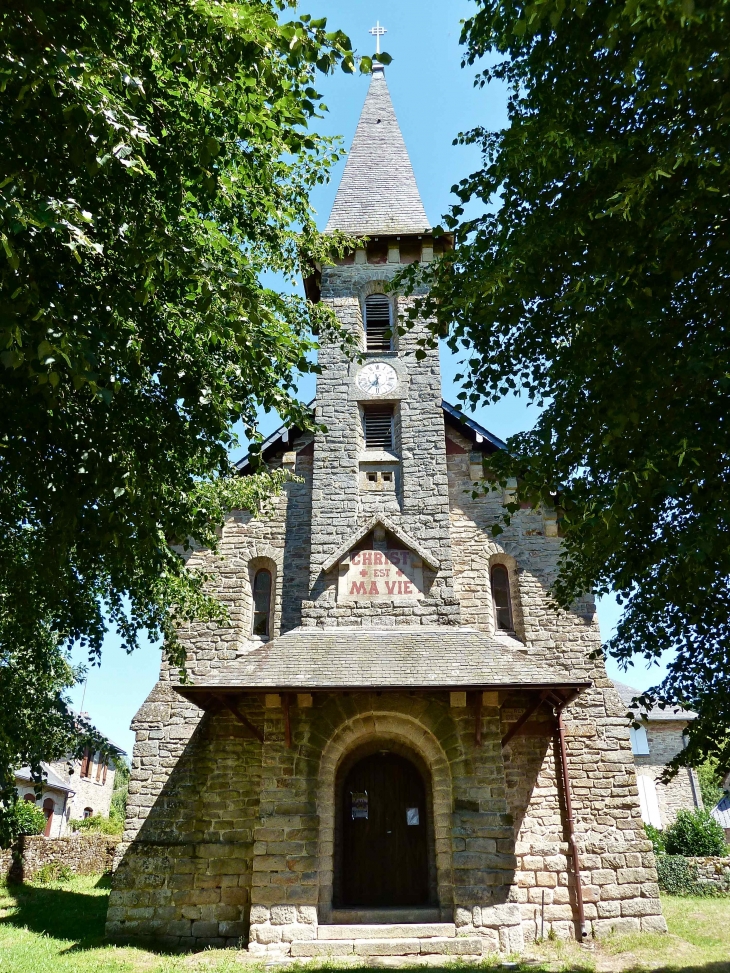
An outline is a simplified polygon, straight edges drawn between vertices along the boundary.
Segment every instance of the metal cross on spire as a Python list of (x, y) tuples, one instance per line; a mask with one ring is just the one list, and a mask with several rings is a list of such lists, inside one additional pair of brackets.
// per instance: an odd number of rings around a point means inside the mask
[(376, 22), (376, 26), (368, 32), (376, 37), (376, 53), (380, 55), (380, 37), (388, 31), (378, 23), (380, 21)]

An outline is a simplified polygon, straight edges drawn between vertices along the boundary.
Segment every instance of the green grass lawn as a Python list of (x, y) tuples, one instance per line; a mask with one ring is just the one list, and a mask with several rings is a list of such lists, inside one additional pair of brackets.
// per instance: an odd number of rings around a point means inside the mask
[[(21, 886), (0, 886), (0, 973), (233, 973), (240, 973), (243, 964), (253, 971), (264, 964), (251, 962), (247, 953), (231, 950), (212, 950), (186, 956), (167, 955), (143, 949), (105, 945), (103, 933), (109, 886), (107, 877), (75, 877), (68, 881), (44, 885), (32, 883)], [(683, 973), (730, 973), (730, 899), (663, 898), (664, 911), (671, 931), (668, 936), (651, 935), (615, 937), (586, 949), (575, 944), (547, 943), (531, 947), (524, 963), (519, 963), (518, 972), (533, 970), (596, 973), (632, 973), (644, 970)], [(495, 961), (485, 961), (482, 967), (500, 965)], [(458, 968), (468, 971), (469, 965), (458, 963)], [(336, 965), (330, 962), (325, 965), (332, 970)]]

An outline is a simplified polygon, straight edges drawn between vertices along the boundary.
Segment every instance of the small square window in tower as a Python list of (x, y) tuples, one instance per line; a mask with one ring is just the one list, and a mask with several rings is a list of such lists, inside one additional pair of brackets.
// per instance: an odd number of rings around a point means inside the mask
[(364, 423), (365, 445), (366, 450), (383, 450), (392, 451), (394, 447), (394, 415), (392, 406), (365, 406), (364, 411)]
[(391, 351), (393, 347), (391, 312), (391, 303), (384, 294), (374, 294), (367, 297), (365, 303), (365, 318), (364, 323), (365, 327), (366, 347), (367, 352), (384, 352)]

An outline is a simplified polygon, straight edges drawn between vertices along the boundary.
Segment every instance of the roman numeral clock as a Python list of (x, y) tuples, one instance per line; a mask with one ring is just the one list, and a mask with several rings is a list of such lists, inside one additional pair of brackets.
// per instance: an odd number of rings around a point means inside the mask
[(395, 390), (398, 384), (398, 376), (395, 369), (386, 362), (370, 362), (363, 367), (356, 376), (356, 383), (359, 389), (363, 392), (379, 396), (390, 394)]

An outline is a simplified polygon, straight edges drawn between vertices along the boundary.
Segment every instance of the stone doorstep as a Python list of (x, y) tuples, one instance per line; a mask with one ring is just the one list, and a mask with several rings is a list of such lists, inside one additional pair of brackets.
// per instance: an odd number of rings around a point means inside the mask
[(358, 940), (375, 939), (379, 940), (400, 939), (454, 938), (456, 934), (456, 928), (454, 923), (426, 923), (416, 924), (403, 923), (399, 924), (349, 924), (345, 925), (325, 924), (317, 926), (317, 940)]
[(431, 907), (388, 907), (386, 908), (347, 908), (333, 909), (328, 924), (332, 925), (411, 924), (422, 924), (439, 923), (445, 920), (439, 908)]
[(393, 939), (369, 939), (294, 941), (291, 945), (291, 956), (295, 957), (386, 956), (445, 955), (464, 956), (482, 956), (483, 942), (480, 937), (433, 937), (424, 939), (411, 938)]

